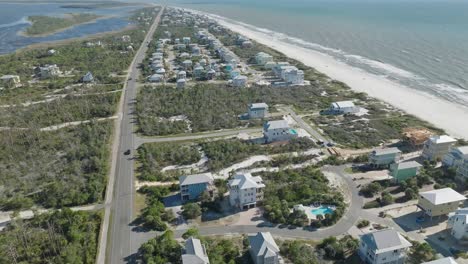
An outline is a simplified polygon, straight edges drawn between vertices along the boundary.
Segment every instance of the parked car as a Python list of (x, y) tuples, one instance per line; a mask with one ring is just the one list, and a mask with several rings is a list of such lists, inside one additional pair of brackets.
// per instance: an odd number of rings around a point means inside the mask
[(130, 155), (131, 154), (131, 150), (129, 149), (125, 151), (124, 154), (125, 155)]

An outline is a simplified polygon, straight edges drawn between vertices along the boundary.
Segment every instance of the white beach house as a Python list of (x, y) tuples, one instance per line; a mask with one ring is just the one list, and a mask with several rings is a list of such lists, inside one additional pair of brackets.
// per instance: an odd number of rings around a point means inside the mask
[(398, 163), (401, 158), (401, 153), (402, 153), (398, 148), (394, 147), (390, 148), (378, 149), (374, 149), (369, 155), (369, 164), (374, 167), (386, 167), (394, 163)]
[(296, 131), (295, 130), (290, 128), (289, 125), (286, 120), (276, 120), (274, 121), (269, 121), (264, 124), (263, 130), (264, 138), (267, 143), (278, 141), (287, 141), (297, 137), (298, 135)]
[(335, 102), (330, 105), (330, 110), (332, 113), (341, 114), (348, 114), (355, 113), (359, 111), (359, 108), (355, 106), (355, 104), (351, 101), (338, 101), (340, 102)]
[(458, 209), (456, 211), (449, 214), (449, 218), (447, 224), (449, 229), (450, 227), (451, 230), (451, 235), (460, 242), (465, 244), (468, 243), (468, 208)]
[(358, 253), (364, 263), (375, 264), (386, 264), (390, 263), (399, 264), (404, 264), (407, 256), (407, 253), (412, 244), (408, 241), (398, 232), (392, 229), (383, 230), (374, 232), (363, 235), (360, 239), (360, 244)]
[(253, 177), (249, 172), (244, 174), (238, 174), (234, 176), (232, 180), (229, 180), (228, 184), (229, 192), (229, 197), (230, 205), (240, 209), (245, 209), (254, 208), (258, 202), (263, 200), (263, 190), (265, 186), (261, 177), (259, 176)]
[(441, 159), (448, 153), (451, 148), (457, 141), (449, 136), (445, 135), (440, 135), (442, 136), (436, 135), (438, 136), (433, 136), (431, 137), (424, 143), (422, 155), (425, 159), (432, 161), (437, 161), (435, 160)]
[(232, 79), (232, 83), (234, 87), (245, 87), (247, 83), (248, 78), (246, 78), (248, 77), (243, 75), (239, 75), (237, 76)]
[(450, 188), (443, 188), (419, 193), (418, 205), (417, 206), (424, 211), (424, 213), (430, 217), (446, 215), (457, 210), (461, 203), (467, 199), (466, 197)]
[(184, 251), (182, 255), (182, 263), (185, 264), (210, 264), (209, 259), (206, 250), (205, 246), (202, 244), (200, 240), (192, 237), (191, 237), (185, 241), (185, 246)]
[(264, 52), (260, 52), (256, 54), (255, 59), (255, 60), (258, 65), (264, 66), (266, 63), (274, 61), (273, 60), (273, 56)]

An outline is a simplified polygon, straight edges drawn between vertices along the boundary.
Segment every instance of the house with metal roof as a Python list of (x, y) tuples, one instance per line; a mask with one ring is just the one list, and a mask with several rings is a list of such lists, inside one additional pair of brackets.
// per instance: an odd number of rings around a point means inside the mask
[(406, 162), (394, 163), (390, 165), (390, 175), (397, 181), (403, 181), (413, 177), (419, 174), (420, 169), (422, 165), (415, 161), (408, 161), (410, 162)]
[(254, 208), (258, 202), (263, 200), (263, 190), (265, 186), (261, 177), (259, 176), (253, 177), (249, 172), (244, 174), (239, 174), (235, 175), (233, 179), (229, 180), (228, 184), (229, 192), (229, 197), (230, 205), (238, 208), (243, 209)]
[(268, 110), (269, 108), (267, 104), (265, 103), (253, 103), (249, 105), (248, 111), (248, 115), (250, 119), (265, 118), (268, 114)]
[(361, 235), (358, 253), (364, 263), (377, 264), (381, 264), (390, 263), (401, 264), (405, 263), (408, 249), (413, 245), (408, 241), (398, 232), (392, 229), (387, 229), (366, 234), (362, 236)]
[(446, 135), (436, 135), (438, 136), (433, 136), (428, 139), (424, 144), (423, 148), (422, 157), (426, 159), (431, 161), (435, 161), (439, 159), (441, 159), (448, 153), (451, 148), (457, 141), (451, 137)]
[(386, 167), (390, 165), (390, 164), (397, 163), (401, 158), (401, 153), (402, 153), (398, 148), (394, 147), (391, 148), (375, 149), (369, 154), (369, 164), (374, 167)]
[(211, 173), (202, 173), (204, 174), (199, 174), (183, 176), (179, 177), (180, 192), (182, 201), (188, 201), (197, 199), (203, 192), (208, 191), (212, 197), (214, 189), (214, 179)]
[(337, 114), (344, 114), (355, 113), (359, 111), (359, 108), (355, 106), (355, 104), (351, 101), (338, 101), (340, 102), (335, 102), (330, 105), (330, 112)]
[(427, 262), (421, 263), (424, 264), (459, 264), (451, 257), (446, 257), (444, 258), (443, 258)]
[(419, 193), (418, 206), (420, 208), (425, 212), (425, 214), (431, 217), (436, 216), (446, 215), (457, 210), (460, 204), (468, 198), (450, 188), (443, 188)]
[(267, 143), (278, 141), (288, 141), (298, 136), (297, 132), (293, 129), (290, 128), (289, 125), (286, 120), (277, 120), (273, 121), (269, 121), (264, 124), (263, 131), (264, 138)]
[(252, 258), (255, 264), (279, 264), (284, 262), (280, 255), (280, 250), (273, 238), (269, 232), (260, 232), (255, 235), (249, 235), (248, 238), (250, 245), (249, 251)]
[(184, 251), (182, 255), (182, 263), (185, 264), (210, 264), (209, 259), (206, 250), (205, 246), (202, 244), (200, 240), (192, 237), (191, 237), (185, 241), (185, 246)]
[(449, 218), (447, 224), (448, 228), (451, 229), (451, 235), (456, 239), (461, 242), (465, 244), (468, 243), (468, 206), (467, 208), (457, 209), (455, 212), (449, 213)]

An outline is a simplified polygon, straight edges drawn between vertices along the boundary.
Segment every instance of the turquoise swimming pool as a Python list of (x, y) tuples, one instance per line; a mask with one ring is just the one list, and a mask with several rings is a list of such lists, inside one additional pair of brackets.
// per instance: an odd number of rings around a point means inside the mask
[(311, 210), (311, 213), (315, 215), (320, 215), (331, 214), (333, 213), (333, 209), (332, 209), (328, 207), (321, 206), (321, 207), (314, 209)]

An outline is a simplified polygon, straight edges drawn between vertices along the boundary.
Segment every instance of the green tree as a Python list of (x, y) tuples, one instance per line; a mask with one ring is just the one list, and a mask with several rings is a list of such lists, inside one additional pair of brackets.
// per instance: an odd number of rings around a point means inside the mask
[(183, 212), (182, 211), (183, 216), (187, 219), (193, 219), (201, 215), (202, 211), (200, 206), (196, 203), (188, 203), (182, 206)]

